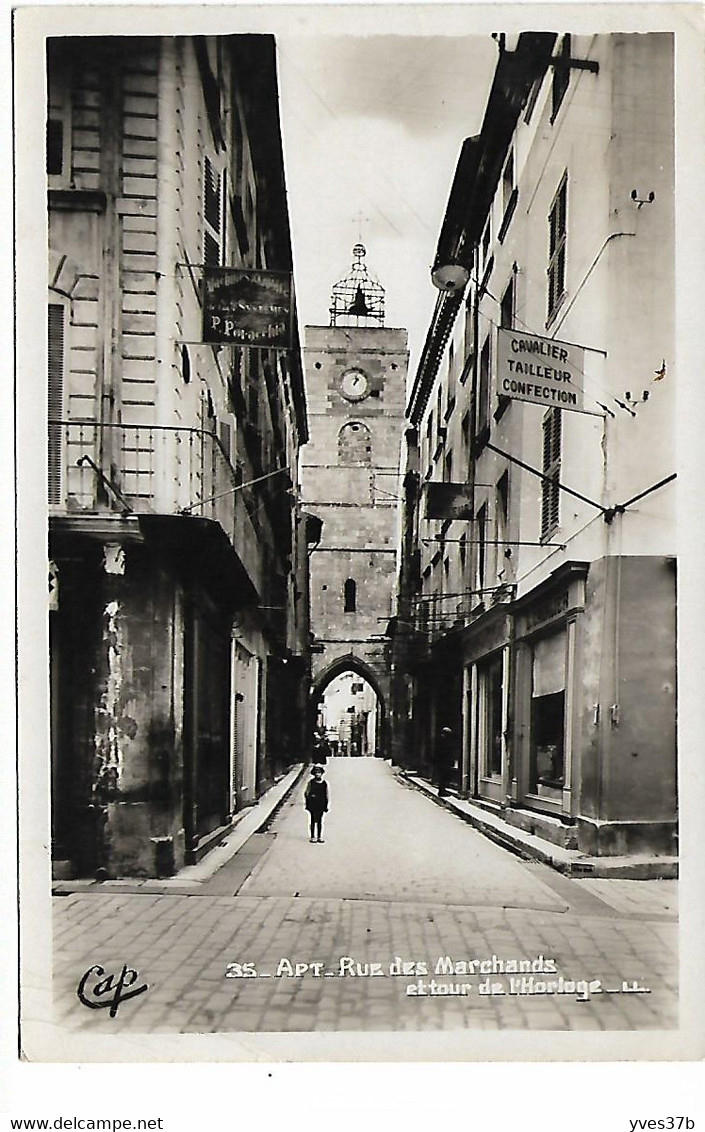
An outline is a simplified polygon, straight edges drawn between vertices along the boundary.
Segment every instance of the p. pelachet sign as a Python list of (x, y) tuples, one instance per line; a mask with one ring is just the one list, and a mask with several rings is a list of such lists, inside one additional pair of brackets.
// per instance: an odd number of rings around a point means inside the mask
[(207, 343), (226, 344), (248, 347), (288, 349), (291, 345), (292, 318), (291, 273), (265, 270), (209, 267), (204, 269), (202, 281), (203, 341)]
[(540, 404), (545, 407), (579, 410), (583, 409), (584, 348), (574, 344), (562, 342), (506, 328), (499, 328), (498, 333), (497, 366), (497, 395)]

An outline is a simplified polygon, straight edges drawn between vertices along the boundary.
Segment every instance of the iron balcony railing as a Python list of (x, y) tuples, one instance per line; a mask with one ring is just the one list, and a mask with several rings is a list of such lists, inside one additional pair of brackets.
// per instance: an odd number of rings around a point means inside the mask
[(48, 489), (50, 512), (89, 514), (108, 510), (126, 513), (189, 514), (217, 521), (238, 553), (254, 584), (259, 588), (258, 536), (248, 510), (252, 489), (242, 485), (242, 474), (235, 469), (218, 435), (208, 430), (170, 426), (131, 424), (110, 425), (87, 420), (49, 420), (49, 446)]

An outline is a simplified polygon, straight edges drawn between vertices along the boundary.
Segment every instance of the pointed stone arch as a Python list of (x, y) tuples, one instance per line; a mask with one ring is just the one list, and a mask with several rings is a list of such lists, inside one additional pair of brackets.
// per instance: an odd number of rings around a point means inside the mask
[(310, 704), (311, 708), (311, 720), (315, 720), (317, 706), (327, 687), (339, 676), (347, 672), (353, 672), (369, 683), (376, 695), (379, 706), (380, 749), (378, 753), (386, 754), (388, 746), (388, 707), (386, 691), (373, 669), (361, 658), (350, 652), (331, 661), (315, 678), (312, 684)]

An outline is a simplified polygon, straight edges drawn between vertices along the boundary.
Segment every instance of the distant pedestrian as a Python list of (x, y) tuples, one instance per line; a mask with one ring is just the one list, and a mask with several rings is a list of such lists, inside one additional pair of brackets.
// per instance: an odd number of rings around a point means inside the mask
[(314, 738), (314, 747), (313, 764), (326, 765), (329, 751), (329, 746), (327, 738), (318, 732)]
[(324, 768), (318, 764), (312, 767), (310, 778), (305, 790), (305, 807), (310, 815), (310, 842), (323, 843), (322, 832), (322, 824), (323, 814), (328, 811), (329, 796), (327, 784), (324, 779)]
[(440, 733), (437, 751), (437, 763), (438, 797), (446, 796), (449, 779), (455, 763), (455, 755), (452, 730), (448, 727), (443, 727)]

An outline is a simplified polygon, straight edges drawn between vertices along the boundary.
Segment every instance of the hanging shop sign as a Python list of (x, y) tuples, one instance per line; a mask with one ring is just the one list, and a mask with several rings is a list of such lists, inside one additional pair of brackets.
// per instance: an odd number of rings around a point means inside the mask
[(552, 407), (579, 411), (583, 409), (584, 348), (574, 344), (562, 342), (510, 329), (500, 328), (498, 332), (497, 365), (497, 395)]
[(466, 483), (429, 482), (424, 486), (426, 503), (425, 514), (426, 519), (440, 519), (473, 520), (473, 503), (471, 486)]
[(262, 270), (205, 267), (202, 280), (203, 342), (261, 348), (290, 349), (292, 341), (292, 299), (291, 273)]

